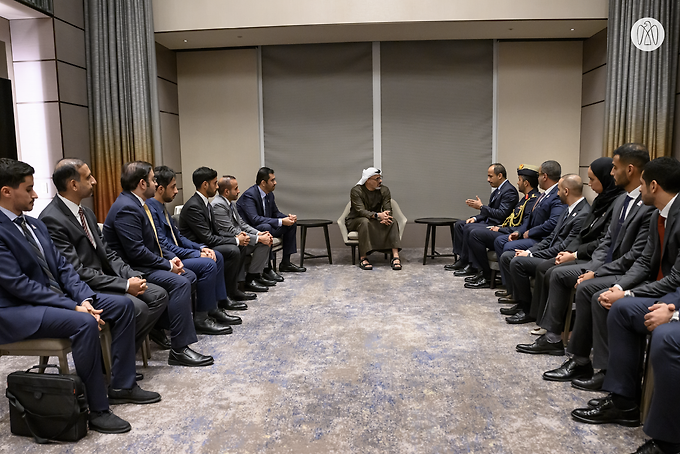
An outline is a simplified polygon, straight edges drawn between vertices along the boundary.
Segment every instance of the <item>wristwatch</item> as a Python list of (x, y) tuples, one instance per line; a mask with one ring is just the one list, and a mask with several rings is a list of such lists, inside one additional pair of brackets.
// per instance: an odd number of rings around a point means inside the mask
[(680, 312), (679, 310), (675, 310), (671, 317), (670, 322), (678, 322), (680, 319)]
[(374, 212), (374, 219), (377, 219), (375, 220), (379, 219), (377, 211), (375, 214)]

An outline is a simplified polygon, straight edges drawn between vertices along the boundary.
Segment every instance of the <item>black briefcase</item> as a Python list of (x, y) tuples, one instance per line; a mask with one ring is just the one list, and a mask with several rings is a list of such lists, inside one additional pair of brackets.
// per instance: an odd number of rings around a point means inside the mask
[[(46, 443), (51, 440), (68, 441), (77, 441), (87, 434), (88, 408), (84, 385), (77, 375), (63, 375), (57, 365), (46, 366), (35, 366), (25, 371), (14, 372), (8, 375), (6, 394), (10, 403), (10, 421), (11, 431), (14, 435), (32, 436), (37, 443)], [(32, 369), (56, 368), (59, 374), (30, 372)]]

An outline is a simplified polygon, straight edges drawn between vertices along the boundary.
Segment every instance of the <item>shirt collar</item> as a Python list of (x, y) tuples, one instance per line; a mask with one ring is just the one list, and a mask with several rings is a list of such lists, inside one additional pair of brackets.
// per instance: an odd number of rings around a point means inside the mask
[(225, 201), (227, 205), (227, 206), (231, 206), (231, 203), (227, 198), (220, 194), (218, 194), (217, 197), (218, 197)]
[(257, 189), (258, 188), (260, 195), (261, 198), (267, 197), (265, 196), (267, 195), (258, 185)]
[(133, 192), (130, 193), (140, 202), (141, 206), (143, 206), (145, 205), (145, 201), (139, 196)]
[(638, 186), (638, 187), (631, 191), (627, 193), (628, 197), (632, 198), (634, 201), (640, 194), (640, 186)]
[(559, 184), (557, 183), (556, 183), (544, 191), (545, 196), (549, 195), (549, 194), (552, 190), (554, 188)]
[(494, 191), (498, 191), (507, 181), (507, 179), (503, 181), (498, 187), (494, 189)]
[(571, 214), (576, 206), (585, 198), (583, 197), (582, 197), (568, 207), (569, 214)]
[(67, 207), (78, 220), (79, 216), (80, 205), (76, 204), (72, 201), (64, 197), (59, 194), (57, 194), (57, 196)]
[(678, 195), (676, 194), (666, 205), (660, 212), (660, 216), (665, 217), (663, 218), (668, 218), (669, 212), (672, 205), (676, 199)]
[(18, 217), (16, 214), (5, 208), (0, 206), (0, 211), (6, 215), (12, 222)]
[(207, 207), (208, 203), (209, 203), (208, 198), (203, 195), (203, 194), (198, 191), (196, 191), (196, 192), (203, 201), (206, 207)]

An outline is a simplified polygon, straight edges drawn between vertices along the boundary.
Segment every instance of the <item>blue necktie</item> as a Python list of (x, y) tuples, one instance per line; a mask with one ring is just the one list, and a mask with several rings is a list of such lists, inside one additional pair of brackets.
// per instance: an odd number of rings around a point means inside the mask
[(50, 270), (42, 251), (36, 242), (32, 234), (29, 230), (25, 219), (23, 216), (19, 216), (14, 219), (15, 223), (20, 226), (25, 237), (34, 250), (40, 266), (48, 279), (50, 289), (59, 294), (64, 294), (59, 284)]
[(622, 210), (613, 234), (612, 239), (605, 261), (605, 263), (609, 263), (613, 261), (613, 255), (615, 244), (622, 226), (625, 221), (626, 217), (627, 209), (632, 199), (631, 197), (626, 197)]

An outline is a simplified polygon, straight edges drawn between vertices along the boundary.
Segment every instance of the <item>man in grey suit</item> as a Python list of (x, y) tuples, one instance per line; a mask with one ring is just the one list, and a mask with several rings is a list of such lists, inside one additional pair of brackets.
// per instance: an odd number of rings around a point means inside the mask
[(276, 285), (276, 281), (269, 280), (261, 274), (267, 266), (273, 238), (268, 231), (259, 231), (244, 222), (235, 205), (240, 193), (238, 182), (234, 176), (226, 175), (221, 178), (218, 183), (218, 191), (216, 196), (211, 202), (215, 219), (219, 234), (225, 236), (237, 236), (242, 232), (250, 236), (247, 245), (238, 246), (242, 249), (242, 256), (251, 257), (249, 265), (247, 257), (243, 262), (239, 272), (238, 282), (245, 282), (244, 290), (266, 292), (270, 286)]
[(42, 212), (39, 217), (46, 225), (55, 245), (68, 261), (72, 264), (82, 280), (97, 292), (112, 294), (124, 294), (133, 302), (135, 309), (135, 346), (137, 350), (163, 313), (168, 303), (168, 294), (162, 287), (147, 282), (142, 277), (143, 273), (133, 269), (120, 258), (108, 245), (100, 232), (95, 214), (88, 208), (81, 205), (82, 200), (91, 196), (96, 182), (87, 164), (78, 159), (65, 158), (56, 164), (52, 179), (59, 193)]

